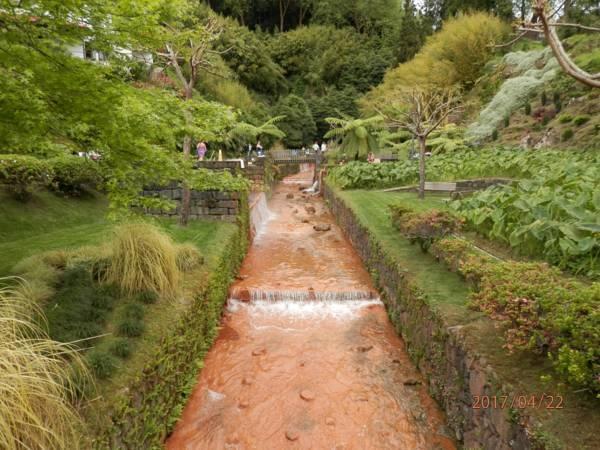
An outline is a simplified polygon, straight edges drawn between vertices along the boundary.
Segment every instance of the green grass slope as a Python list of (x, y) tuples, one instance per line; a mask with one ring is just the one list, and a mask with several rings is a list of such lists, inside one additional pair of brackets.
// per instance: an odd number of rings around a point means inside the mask
[(100, 243), (112, 225), (106, 220), (107, 202), (105, 197), (99, 194), (91, 194), (80, 199), (60, 197), (48, 192), (38, 192), (29, 203), (21, 203), (0, 191), (0, 276), (7, 275), (15, 264), (22, 259), (40, 252), (58, 249), (67, 249)]

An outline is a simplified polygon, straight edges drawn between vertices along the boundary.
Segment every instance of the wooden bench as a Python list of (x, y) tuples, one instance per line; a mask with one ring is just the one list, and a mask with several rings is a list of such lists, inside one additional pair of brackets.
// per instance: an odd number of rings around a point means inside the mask
[(448, 192), (452, 192), (456, 191), (457, 183), (455, 182), (425, 182), (425, 191)]

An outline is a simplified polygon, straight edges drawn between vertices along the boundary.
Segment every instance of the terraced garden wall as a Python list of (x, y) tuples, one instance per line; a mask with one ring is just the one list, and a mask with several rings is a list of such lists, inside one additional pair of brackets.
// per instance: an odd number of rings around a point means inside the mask
[(114, 399), (109, 415), (109, 425), (103, 428), (95, 438), (93, 444), (95, 449), (159, 449), (175, 424), (195, 383), (205, 355), (210, 348), (217, 333), (217, 328), (227, 296), (229, 286), (241, 263), (248, 247), (248, 223), (249, 219), (247, 198), (241, 194), (239, 201), (242, 206), (237, 219), (239, 225), (238, 230), (227, 244), (205, 287), (189, 306), (186, 313), (180, 315), (179, 323), (161, 340), (155, 353), (132, 384), (123, 388), (118, 397)]
[(353, 244), (366, 266), (371, 272), (385, 303), (392, 322), (405, 341), (412, 359), (429, 381), (431, 394), (444, 408), (450, 426), (466, 448), (503, 449), (515, 448), (522, 449), (535, 448), (530, 441), (530, 432), (518, 416), (511, 416), (508, 409), (496, 408), (474, 408), (473, 402), (476, 397), (510, 395), (510, 391), (484, 358), (471, 345), (463, 333), (463, 326), (451, 321), (430, 304), (420, 285), (406, 268), (387, 252), (386, 248), (366, 226), (362, 225), (354, 212), (336, 193), (332, 188), (324, 186), (324, 195), (339, 224)]

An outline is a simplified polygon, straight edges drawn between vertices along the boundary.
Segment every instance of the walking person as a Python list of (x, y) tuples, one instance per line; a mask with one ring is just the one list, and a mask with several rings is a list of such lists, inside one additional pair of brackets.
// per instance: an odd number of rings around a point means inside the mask
[(325, 141), (324, 140), (321, 144), (321, 153), (323, 153), (324, 154), (327, 150), (327, 146)]
[(318, 152), (319, 154), (320, 146), (318, 142), (319, 141), (315, 141), (312, 147), (312, 149), (316, 155)]
[(203, 161), (205, 157), (207, 151), (207, 147), (205, 142), (201, 141), (202, 142), (198, 142), (196, 150), (197, 150), (197, 156), (199, 161)]
[(250, 161), (251, 159), (253, 148), (252, 144), (250, 143), (249, 142), (247, 149), (247, 160)]
[(260, 140), (258, 140), (256, 146), (257, 156), (260, 157), (264, 157), (264, 151), (262, 146)]

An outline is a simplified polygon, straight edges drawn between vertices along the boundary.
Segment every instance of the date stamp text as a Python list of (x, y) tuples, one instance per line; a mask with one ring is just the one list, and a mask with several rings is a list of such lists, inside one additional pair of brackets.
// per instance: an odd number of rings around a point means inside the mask
[(498, 395), (500, 396), (490, 395), (473, 396), (472, 409), (564, 409), (564, 400), (562, 395), (542, 393), (539, 394)]

